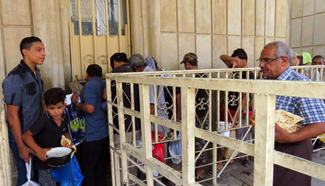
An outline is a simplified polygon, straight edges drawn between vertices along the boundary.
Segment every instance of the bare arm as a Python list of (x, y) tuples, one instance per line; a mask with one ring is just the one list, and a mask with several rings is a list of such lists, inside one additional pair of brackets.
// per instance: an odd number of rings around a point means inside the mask
[(321, 134), (325, 133), (325, 123), (313, 123), (315, 124), (310, 124), (302, 128), (296, 132), (291, 134), (286, 131), (276, 124), (275, 129), (275, 141), (279, 143), (293, 143), (301, 141), (308, 139), (310, 139)]
[(154, 107), (155, 105), (150, 103), (150, 114), (153, 115), (155, 114), (155, 108)]
[(71, 100), (72, 104), (79, 108), (80, 110), (86, 113), (91, 114), (95, 111), (95, 107), (91, 105), (87, 104), (80, 104), (76, 103), (78, 102), (78, 99), (75, 93), (74, 92), (71, 98)]
[(91, 105), (87, 104), (77, 104), (76, 106), (82, 111), (86, 113), (90, 114), (94, 113), (95, 109), (95, 107)]
[(17, 146), (19, 151), (19, 157), (23, 159), (26, 162), (30, 161), (29, 160), (29, 153), (33, 153), (33, 151), (26, 146), (23, 141), (21, 130), (21, 123), (18, 115), (19, 107), (14, 105), (7, 105), (7, 116), (11, 130), (13, 134), (16, 141)]
[(105, 101), (107, 99), (107, 95), (106, 88), (103, 89), (103, 95), (102, 97)]
[(37, 156), (40, 160), (45, 161), (47, 159), (46, 152), (51, 149), (43, 148), (42, 148), (34, 141), (32, 133), (28, 130), (24, 133), (23, 138), (24, 142), (32, 149), (35, 151)]

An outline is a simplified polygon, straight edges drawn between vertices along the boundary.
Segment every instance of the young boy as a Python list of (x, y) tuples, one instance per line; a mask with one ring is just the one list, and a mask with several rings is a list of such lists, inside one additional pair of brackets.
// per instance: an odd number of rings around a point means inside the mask
[(39, 170), (39, 183), (42, 185), (52, 186), (56, 186), (56, 182), (51, 175), (51, 168), (47, 166), (45, 161), (47, 158), (46, 153), (51, 148), (61, 146), (60, 142), (63, 134), (70, 139), (67, 126), (67, 121), (64, 117), (64, 110), (66, 106), (64, 102), (66, 93), (60, 88), (52, 88), (45, 92), (44, 96), (45, 104), (45, 109), (46, 113), (43, 115), (24, 133), (23, 138), (24, 142), (33, 150), (38, 158), (35, 161), (35, 169)]

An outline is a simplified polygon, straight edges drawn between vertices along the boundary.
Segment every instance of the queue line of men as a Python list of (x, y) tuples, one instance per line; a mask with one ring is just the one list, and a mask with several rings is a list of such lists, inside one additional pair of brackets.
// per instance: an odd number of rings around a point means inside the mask
[[(9, 134), (9, 144), (14, 156), (18, 172), (18, 179), (17, 186), (26, 182), (26, 175), (25, 162), (29, 161), (30, 154), (36, 154), (33, 150), (24, 143), (22, 135), (42, 114), (42, 106), (43, 83), (37, 65), (43, 64), (45, 57), (45, 49), (44, 45), (40, 39), (32, 36), (23, 39), (21, 43), (20, 48), (23, 58), (19, 65), (11, 71), (2, 83), (4, 96), (7, 107), (7, 122), (10, 127)], [(275, 127), (275, 148), (280, 151), (295, 155), (303, 158), (311, 160), (311, 138), (323, 133), (325, 133), (325, 112), (320, 112), (325, 110), (325, 105), (323, 100), (304, 98), (298, 98), (282, 96), (277, 96), (276, 101), (276, 108), (286, 110), (294, 114), (299, 115), (305, 118), (302, 122), (303, 127), (294, 133), (288, 133), (276, 124)], [(258, 60), (265, 79), (301, 81), (310, 81), (308, 78), (296, 72), (289, 67), (293, 56), (291, 48), (284, 42), (276, 41), (265, 45)], [(99, 115), (94, 116), (93, 113), (97, 110), (99, 113), (99, 101), (103, 96), (104, 85), (96, 83), (95, 80), (101, 77), (101, 70), (96, 66), (92, 66), (94, 71), (90, 69), (87, 73), (89, 87), (89, 99), (84, 98), (82, 103), (78, 104), (75, 97), (71, 101), (83, 111), (90, 115), (86, 119), (86, 124), (95, 131), (87, 130), (86, 135), (90, 146), (83, 148), (87, 151), (84, 156), (93, 156), (88, 150), (93, 148), (92, 142), (97, 141), (100, 149), (107, 147), (107, 135), (106, 133), (97, 138), (96, 130), (98, 126), (93, 123)], [(282, 167), (275, 165), (274, 170), (274, 185), (310, 185), (310, 177)], [(132, 72), (136, 71), (128, 61), (125, 54), (121, 53), (112, 58), (111, 63), (114, 67), (112, 72)], [(185, 68), (193, 64), (185, 56), (183, 61)], [(85, 185), (104, 185), (103, 182), (96, 184), (97, 178), (93, 175), (94, 182)], [(241, 63), (237, 60), (231, 60), (232, 68)], [(190, 55), (196, 62), (196, 67), (198, 61), (195, 54), (191, 53)], [(135, 109), (139, 110), (139, 102), (135, 104)], [(131, 90), (126, 84), (123, 89)], [(89, 165), (90, 159), (86, 161), (85, 166)], [(91, 175), (86, 173), (85, 176), (90, 179)], [(130, 105), (123, 105), (129, 108)], [(101, 87), (98, 91), (96, 87)], [(104, 140), (103, 143), (99, 140)], [(119, 125), (117, 121), (115, 124)]]

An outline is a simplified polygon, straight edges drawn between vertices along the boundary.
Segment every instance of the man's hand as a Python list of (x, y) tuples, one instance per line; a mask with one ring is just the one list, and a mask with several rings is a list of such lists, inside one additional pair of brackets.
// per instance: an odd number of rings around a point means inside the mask
[(71, 102), (74, 106), (78, 101), (78, 98), (76, 92), (73, 92), (72, 96), (71, 97)]
[(35, 154), (32, 150), (25, 145), (24, 144), (19, 147), (18, 148), (19, 153), (19, 157), (23, 159), (25, 162), (29, 162), (30, 157), (30, 153)]
[(286, 130), (282, 128), (277, 124), (275, 124), (275, 141), (279, 143), (291, 143), (291, 134), (286, 131)]

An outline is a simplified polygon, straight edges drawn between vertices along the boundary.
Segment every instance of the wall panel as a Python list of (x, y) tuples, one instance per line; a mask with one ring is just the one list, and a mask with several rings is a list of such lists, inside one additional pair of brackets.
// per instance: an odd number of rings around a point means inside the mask
[(213, 29), (213, 33), (216, 34), (226, 34), (227, 32), (227, 0), (212, 0), (212, 11)]
[(256, 8), (255, 10), (256, 14), (256, 18), (255, 19), (256, 23), (255, 28), (257, 37), (258, 36), (264, 36), (265, 34), (265, 0), (259, 0), (255, 1), (256, 5), (255, 4)]
[(265, 20), (265, 35), (268, 36), (274, 36), (275, 22), (275, 1), (273, 0), (266, 0), (266, 4), (265, 15), (266, 13)]
[(220, 59), (220, 55), (227, 54), (227, 36), (223, 35), (214, 35), (213, 38), (213, 62), (212, 67), (215, 68), (226, 68), (226, 67), (222, 61)]
[(233, 35), (240, 35), (241, 33), (241, 23), (242, 25), (241, 16), (241, 0), (228, 0), (228, 6), (227, 8), (228, 12), (227, 16), (228, 20), (228, 34)]
[(178, 0), (178, 31), (181, 32), (194, 32), (195, 30), (195, 5), (194, 7), (195, 2), (194, 1), (196, 0)]
[(179, 57), (177, 61), (179, 65), (179, 69), (184, 69), (184, 65), (179, 64), (181, 60), (182, 60), (184, 55), (189, 52), (196, 52), (195, 46), (196, 41), (195, 40), (195, 34), (185, 33), (181, 33), (183, 34), (179, 34), (178, 41), (179, 45), (178, 50), (178, 55)]
[(197, 53), (199, 64), (198, 62), (199, 69), (210, 69), (212, 65), (211, 66), (212, 61), (211, 56), (212, 53), (211, 48), (211, 36), (209, 35), (197, 35), (196, 38), (197, 50), (196, 55)]
[(199, 33), (211, 33), (211, 0), (196, 0), (196, 32)]
[(161, 55), (160, 61), (158, 61), (163, 69), (178, 69), (179, 67), (179, 61), (177, 53), (177, 34), (173, 33), (162, 33), (160, 37), (161, 37), (161, 41), (160, 45)]
[(248, 58), (247, 63), (248, 66), (250, 67), (254, 67), (255, 61), (255, 57), (254, 52), (255, 48), (254, 46), (255, 42), (254, 41), (254, 37), (252, 36), (243, 36), (242, 39), (242, 48), (244, 48), (246, 50)]
[(242, 2), (242, 11), (243, 9), (242, 16), (243, 21), (242, 19), (243, 24), (242, 29), (242, 35), (248, 35), (253, 36), (255, 33), (255, 0), (245, 0), (243, 1)]
[(176, 0), (160, 0), (160, 8), (161, 6), (160, 13), (160, 17), (163, 18), (160, 22), (161, 31), (176, 32), (177, 28), (176, 21)]
[(7, 73), (11, 71), (16, 65), (20, 64), (19, 63), (22, 58), (19, 47), (20, 42), (22, 38), (32, 35), (31, 28), (21, 28), (7, 27), (3, 29), (4, 39), (4, 52), (6, 57), (5, 62), (6, 60), (6, 69)]

